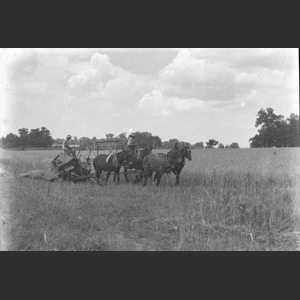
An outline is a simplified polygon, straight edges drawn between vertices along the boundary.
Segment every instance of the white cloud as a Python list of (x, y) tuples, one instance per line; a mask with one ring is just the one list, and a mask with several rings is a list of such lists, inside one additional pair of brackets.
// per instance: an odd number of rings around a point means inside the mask
[[(276, 93), (285, 94), (286, 97), (291, 97), (297, 87), (297, 53), (296, 49), (185, 49), (179, 51), (177, 55), (172, 62), (160, 71), (158, 83), (156, 89), (142, 97), (140, 101), (139, 108), (147, 111), (152, 115), (168, 115), (175, 111), (207, 107), (211, 107), (240, 106), (242, 102), (247, 107), (246, 99), (251, 99), (252, 105), (254, 101), (260, 102), (259, 97)], [(161, 112), (152, 112), (150, 107), (155, 108), (161, 107)], [(253, 98), (254, 94), (258, 98)]]
[(116, 67), (111, 64), (108, 56), (104, 54), (105, 55), (103, 55), (99, 53), (94, 53), (91, 58), (91, 63), (101, 72), (104, 77), (103, 80), (108, 79), (116, 76)]
[(90, 95), (94, 98), (96, 93), (101, 92), (107, 82), (117, 77), (117, 68), (111, 64), (107, 55), (103, 55), (98, 53), (94, 53), (90, 60), (90, 67), (85, 68), (75, 75), (73, 75), (67, 80), (67, 84), (69, 89), (71, 93), (77, 95), (79, 94)]
[(187, 111), (191, 109), (200, 109), (204, 107), (204, 103), (195, 99), (189, 99), (185, 100), (174, 97), (166, 97), (160, 90), (154, 90), (150, 93), (145, 94), (139, 102), (138, 106), (141, 110), (146, 112), (154, 117), (158, 117), (169, 116), (173, 112), (182, 112)]
[(160, 71), (159, 78), (159, 86), (163, 93), (168, 96), (172, 96), (184, 98), (194, 98), (202, 100), (211, 100), (215, 101), (228, 100), (234, 98), (234, 91), (232, 87), (234, 79), (234, 72), (229, 67), (227, 63), (221, 61), (217, 64), (211, 62), (207, 60), (195, 57), (192, 50), (181, 50), (171, 64)]
[(191, 49), (195, 58), (200, 59), (204, 59), (213, 62), (219, 62), (220, 60), (224, 60), (229, 63), (232, 68), (236, 69), (240, 69), (247, 70), (248, 72), (252, 71), (256, 72), (257, 69), (261, 69), (282, 70), (288, 71), (293, 69), (297, 63), (298, 49), (284, 48), (212, 48), (203, 48), (199, 49)]
[[(13, 50), (0, 50), (0, 65), (6, 67), (0, 68), (1, 81), (7, 83), (3, 88), (4, 97), (1, 101), (1, 128), (4, 128), (2, 120), (8, 119), (2, 117), (4, 113), (10, 116), (9, 126), (5, 126), (5, 133), (14, 131), (18, 128), (25, 127), (32, 128), (40, 126), (45, 126), (59, 131), (70, 123), (73, 129), (77, 126), (81, 129), (85, 123), (92, 127), (95, 122), (106, 123), (111, 126), (110, 118), (116, 123), (125, 116), (132, 116), (135, 111), (136, 104), (143, 95), (154, 88), (154, 79), (147, 75), (139, 75), (126, 71), (112, 63), (108, 55), (96, 52), (92, 53), (90, 49), (71, 51), (67, 50), (29, 49), (31, 50), (21, 49)], [(44, 115), (42, 122), (38, 116)]]

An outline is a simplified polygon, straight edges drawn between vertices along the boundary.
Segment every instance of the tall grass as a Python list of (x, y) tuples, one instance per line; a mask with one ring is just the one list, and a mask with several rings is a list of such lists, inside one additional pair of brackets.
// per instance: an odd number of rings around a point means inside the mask
[(9, 185), (12, 199), (10, 210), (10, 232), (12, 239), (11, 250), (18, 250), (292, 250), (296, 249), (296, 238), (294, 234), (297, 218), (295, 207), (299, 198), (299, 168), (300, 154), (299, 149), (242, 149), (237, 149), (193, 150), (193, 160), (187, 163), (181, 174), (180, 186), (174, 186), (175, 176), (164, 175), (160, 186), (127, 184), (123, 177), (120, 185), (113, 184), (110, 178), (107, 185), (98, 186), (87, 183), (47, 182), (18, 177), (19, 173), (34, 169), (33, 165), (38, 169), (43, 169), (56, 154), (43, 151), (7, 152), (1, 159), (2, 167), (10, 170), (12, 175)]

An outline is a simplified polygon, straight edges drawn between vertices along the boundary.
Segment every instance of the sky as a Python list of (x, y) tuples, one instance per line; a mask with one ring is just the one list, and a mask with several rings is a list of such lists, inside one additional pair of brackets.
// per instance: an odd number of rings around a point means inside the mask
[(193, 144), (201, 141), (205, 143), (210, 139), (214, 139), (225, 145), (237, 142), (240, 147), (249, 147), (249, 139), (257, 134), (258, 130), (255, 126), (256, 115), (261, 108), (273, 107), (275, 113), (287, 117), (292, 113), (299, 114), (299, 67), (298, 48), (218, 48), (214, 49), (206, 48), (61, 48), (42, 49), (38, 48), (1, 48), (0, 53), (0, 137), (13, 133), (18, 135), (18, 129), (22, 128), (33, 129), (45, 127), (49, 130), (53, 138), (65, 138), (68, 134), (79, 137), (104, 138), (107, 133), (119, 134), (125, 132), (146, 131), (158, 136), (164, 141), (175, 138)]

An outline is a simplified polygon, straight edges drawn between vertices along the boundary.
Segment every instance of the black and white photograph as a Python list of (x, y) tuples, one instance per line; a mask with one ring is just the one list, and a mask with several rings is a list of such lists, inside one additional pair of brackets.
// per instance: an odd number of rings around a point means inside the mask
[(299, 48), (0, 48), (0, 251), (300, 251), (300, 147), (299, 124)]

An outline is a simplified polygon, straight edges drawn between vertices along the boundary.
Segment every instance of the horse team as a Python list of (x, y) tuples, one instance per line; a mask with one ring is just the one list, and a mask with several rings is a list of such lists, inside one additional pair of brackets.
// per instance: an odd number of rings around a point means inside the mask
[(166, 173), (170, 174), (170, 172), (174, 173), (176, 177), (175, 185), (179, 185), (180, 176), (179, 176), (185, 164), (185, 159), (192, 161), (191, 150), (187, 144), (180, 147), (177, 142), (174, 147), (167, 154), (163, 153), (152, 153), (152, 147), (146, 146), (142, 149), (137, 149), (133, 151), (123, 149), (119, 152), (113, 155), (100, 154), (96, 156), (93, 162), (94, 168), (96, 172), (96, 179), (98, 184), (100, 185), (100, 176), (103, 170), (107, 172), (105, 182), (107, 182), (111, 172), (114, 172), (114, 182), (117, 176), (118, 183), (120, 180), (120, 170), (123, 165), (124, 169), (124, 175), (127, 182), (128, 183), (127, 171), (133, 169), (140, 171), (140, 172), (136, 177), (136, 183), (143, 179), (143, 184), (145, 187), (148, 178), (152, 179), (152, 174), (155, 173), (153, 182), (156, 180), (157, 187), (160, 183), (162, 175)]

